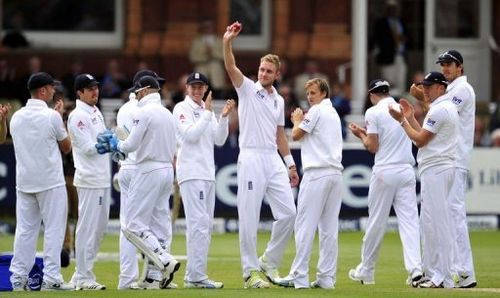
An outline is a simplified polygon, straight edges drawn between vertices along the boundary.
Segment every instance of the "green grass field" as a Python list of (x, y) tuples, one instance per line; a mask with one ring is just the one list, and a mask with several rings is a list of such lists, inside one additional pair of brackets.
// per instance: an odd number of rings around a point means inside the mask
[[(252, 290), (243, 289), (240, 266), (238, 238), (238, 234), (213, 235), (208, 268), (210, 278), (224, 282), (225, 286), (223, 290), (210, 290), (182, 289), (185, 260), (181, 261), (182, 267), (173, 280), (182, 287), (174, 290), (117, 291), (119, 265), (118, 261), (96, 262), (94, 271), (99, 282), (106, 284), (109, 290), (96, 292), (92, 291), (66, 292), (28, 292), (16, 293), (0, 292), (0, 296), (11, 297), (143, 297), (149, 298), (169, 296), (176, 297), (253, 297), (260, 295), (267, 297), (385, 297), (500, 297), (500, 232), (472, 232), (471, 237), (478, 282), (478, 289), (415, 289), (405, 285), (406, 275), (403, 265), (402, 252), (398, 234), (390, 232), (385, 237), (377, 266), (376, 285), (364, 286), (348, 279), (347, 272), (359, 263), (362, 233), (346, 232), (340, 234), (337, 279), (336, 289), (331, 291), (319, 289), (299, 290), (274, 287), (270, 289)], [(118, 252), (118, 236), (110, 235), (105, 237), (100, 252)], [(287, 274), (294, 256), (293, 241), (290, 241), (280, 272), (283, 276)], [(174, 255), (185, 255), (185, 237), (178, 235), (173, 238), (172, 251)], [(13, 236), (1, 236), (0, 251), (12, 251)], [(315, 276), (315, 267), (318, 256), (317, 239), (311, 261), (310, 272), (311, 282)], [(258, 240), (259, 253), (262, 253), (269, 237), (269, 233), (260, 233)], [(74, 260), (70, 267), (62, 269), (65, 280), (69, 280), (74, 270)], [(40, 242), (39, 251), (42, 247)]]

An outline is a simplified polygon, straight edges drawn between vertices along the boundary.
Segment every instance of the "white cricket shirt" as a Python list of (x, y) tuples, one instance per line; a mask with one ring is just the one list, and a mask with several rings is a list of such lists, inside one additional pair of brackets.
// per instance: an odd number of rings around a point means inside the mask
[[(117, 126), (125, 130), (130, 134), (133, 124), (133, 118), (137, 108), (138, 101), (132, 98), (127, 102), (121, 106), (117, 114)], [(120, 161), (120, 167), (124, 169), (133, 169), (137, 167), (135, 167), (136, 159), (135, 152), (129, 152), (125, 160)]]
[(10, 122), (10, 130), (15, 151), (16, 165), (16, 186), (17, 190), (28, 193), (34, 193), (65, 185), (62, 163), (61, 153), (59, 148), (58, 141), (64, 140), (67, 136), (61, 116), (58, 112), (48, 107), (45, 101), (38, 99), (29, 99), (24, 107), (14, 113)]
[(311, 107), (301, 123), (299, 124), (299, 128), (308, 133), (302, 139), (301, 152), (302, 166), (304, 170), (323, 168), (332, 168), (340, 172), (343, 168), (341, 163), (342, 159), (342, 147), (343, 141), (342, 136), (340, 119), (329, 98), (325, 98), (319, 103)]
[(239, 145), (241, 149), (246, 148), (277, 150), (277, 126), (284, 126), (284, 100), (278, 93), (276, 89), (272, 86), (272, 92), (268, 93), (259, 82), (253, 82), (245, 76), (242, 85), (236, 89), (238, 96), (238, 106), (239, 128), (240, 132), (239, 139)]
[(91, 106), (78, 99), (75, 108), (70, 114), (68, 120), (68, 129), (71, 139), (73, 150), (73, 156), (75, 168), (74, 183), (75, 187), (94, 188), (103, 188), (110, 187), (111, 179), (111, 167), (109, 154), (99, 154), (95, 147), (97, 140), (97, 135), (105, 131), (105, 126), (104, 119), (99, 109), (95, 106)]
[(444, 94), (430, 104), (430, 108), (424, 120), (422, 129), (432, 132), (434, 136), (427, 145), (419, 149), (417, 156), (418, 165), (420, 174), (428, 168), (434, 166), (445, 166), (454, 167), (456, 158), (456, 150), (458, 134), (458, 128), (459, 122), (457, 110), (448, 97), (448, 94)]
[(471, 155), (473, 148), (474, 131), (475, 121), (475, 105), (476, 98), (475, 93), (471, 85), (467, 81), (467, 76), (460, 76), (448, 85), (447, 89), (448, 97), (457, 109), (459, 116), (459, 136), (457, 144), (457, 155), (456, 166), (463, 169), (468, 169), (469, 167)]
[(176, 136), (179, 147), (177, 155), (176, 166), (177, 179), (179, 183), (192, 179), (215, 181), (214, 145), (222, 146), (225, 142), (228, 136), (228, 117), (221, 117), (218, 123), (214, 113), (204, 109), (204, 103), (200, 106), (187, 95), (184, 100), (176, 105), (173, 111), (173, 115), (176, 122)]
[(125, 153), (136, 151), (136, 164), (138, 169), (142, 172), (153, 170), (165, 167), (172, 167), (176, 147), (175, 128), (175, 123), (171, 112), (161, 105), (161, 99), (159, 93), (152, 93), (139, 100), (133, 122), (131, 133), (125, 141), (119, 141), (118, 145), (118, 149)]
[(412, 153), (412, 145), (411, 141), (404, 131), (399, 122), (392, 118), (388, 110), (390, 104), (397, 104), (393, 97), (382, 98), (375, 106), (368, 109), (365, 114), (365, 121), (366, 129), (368, 134), (377, 134), (379, 146), (378, 150), (375, 154), (374, 165), (374, 170), (378, 168), (390, 168), (405, 165), (413, 166), (415, 163)]

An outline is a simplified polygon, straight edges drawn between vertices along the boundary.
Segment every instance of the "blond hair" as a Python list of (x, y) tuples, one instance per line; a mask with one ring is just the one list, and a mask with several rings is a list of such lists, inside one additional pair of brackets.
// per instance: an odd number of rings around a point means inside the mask
[(279, 56), (278, 56), (274, 54), (268, 54), (264, 56), (262, 56), (260, 61), (261, 63), (263, 62), (267, 62), (271, 63), (275, 65), (277, 71), (279, 71), (281, 66)]
[(313, 85), (317, 85), (319, 88), (320, 92), (324, 92), (326, 93), (325, 98), (329, 97), (329, 95), (330, 89), (327, 81), (323, 79), (319, 78), (315, 78), (308, 80), (305, 85), (305, 89), (306, 89)]

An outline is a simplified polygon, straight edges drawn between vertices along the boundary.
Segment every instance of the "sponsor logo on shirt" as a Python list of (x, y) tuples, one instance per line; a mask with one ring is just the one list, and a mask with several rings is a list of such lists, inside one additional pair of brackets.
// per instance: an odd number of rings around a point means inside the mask
[(463, 100), (456, 97), (453, 97), (452, 102), (453, 103), (456, 105), (460, 105), (463, 101)]
[(266, 96), (259, 91), (257, 91), (256, 94), (259, 99), (264, 99), (265, 97)]
[(201, 190), (199, 194), (200, 200), (203, 200), (204, 198), (203, 190), (202, 192)]
[(139, 121), (138, 119), (133, 119), (133, 122), (132, 122), (134, 126), (137, 125), (138, 125)]
[(200, 113), (198, 112), (193, 112), (194, 117), (199, 118), (200, 117)]
[(274, 103), (274, 108), (277, 109), (278, 107), (277, 101), (275, 98)]
[(91, 121), (93, 125), (96, 125), (98, 123), (97, 118), (92, 118)]
[(433, 119), (428, 118), (426, 124), (426, 125), (430, 126), (434, 126), (436, 122), (436, 120), (431, 120)]
[(310, 121), (308, 118), (307, 118), (303, 119), (304, 126), (305, 125), (309, 125)]
[(254, 182), (250, 181), (248, 183), (248, 190), (253, 190), (253, 183)]

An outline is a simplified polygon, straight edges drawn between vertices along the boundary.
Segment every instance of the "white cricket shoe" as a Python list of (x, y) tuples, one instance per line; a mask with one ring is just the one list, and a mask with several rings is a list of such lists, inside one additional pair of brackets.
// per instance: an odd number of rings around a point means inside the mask
[(89, 282), (83, 281), (84, 282), (79, 282), (77, 283), (76, 290), (105, 290), (106, 288), (106, 286), (94, 281), (93, 282)]
[(21, 280), (20, 279), (15, 281), (12, 284), (12, 291), (16, 292), (25, 291), (30, 291), (30, 289), (27, 284), (27, 281)]
[(271, 283), (278, 285), (277, 280), (280, 278), (278, 269), (277, 269), (273, 267), (268, 263), (266, 258), (265, 255), (264, 255), (259, 258), (259, 265), (260, 269)]
[(320, 282), (318, 280), (314, 280), (314, 281), (310, 283), (310, 287), (314, 289), (322, 288), (323, 289), (335, 289), (335, 287), (333, 286), (329, 287), (325, 287), (321, 286)]
[(371, 285), (375, 284), (373, 277), (363, 276), (362, 276), (358, 273), (356, 269), (351, 269), (348, 274), (349, 278), (354, 281), (358, 281), (362, 283), (360, 284), (367, 285)]
[(409, 275), (406, 281), (406, 284), (411, 286), (417, 288), (420, 283), (424, 281), (424, 277), (423, 273), (419, 270), (414, 270), (411, 275)]
[(291, 275), (290, 274), (282, 278), (277, 277), (279, 278), (276, 279), (276, 284), (283, 287), (292, 287), (296, 286), (294, 284), (295, 278)]
[(270, 284), (262, 279), (259, 274), (259, 270), (254, 270), (250, 271), (250, 275), (245, 279), (244, 289), (254, 288), (269, 288)]
[(129, 286), (121, 287), (118, 288), (118, 290), (144, 290), (145, 288), (138, 286), (140, 285), (136, 282), (132, 282)]
[(475, 278), (472, 276), (459, 276), (458, 279), (457, 287), (460, 288), (473, 288), (477, 286), (477, 282)]
[(200, 281), (196, 282), (184, 281), (184, 288), (195, 288), (214, 289), (220, 289), (224, 287), (224, 284), (221, 282), (215, 281), (208, 279), (207, 279)]
[(52, 283), (45, 281), (44, 280), (41, 287), (41, 291), (71, 291), (75, 290), (75, 288), (73, 284), (57, 283)]
[(171, 260), (171, 261), (167, 263), (162, 271), (162, 279), (159, 283), (159, 288), (163, 289), (167, 288), (173, 279), (174, 275), (174, 273), (178, 271), (180, 267), (180, 263), (174, 259)]

